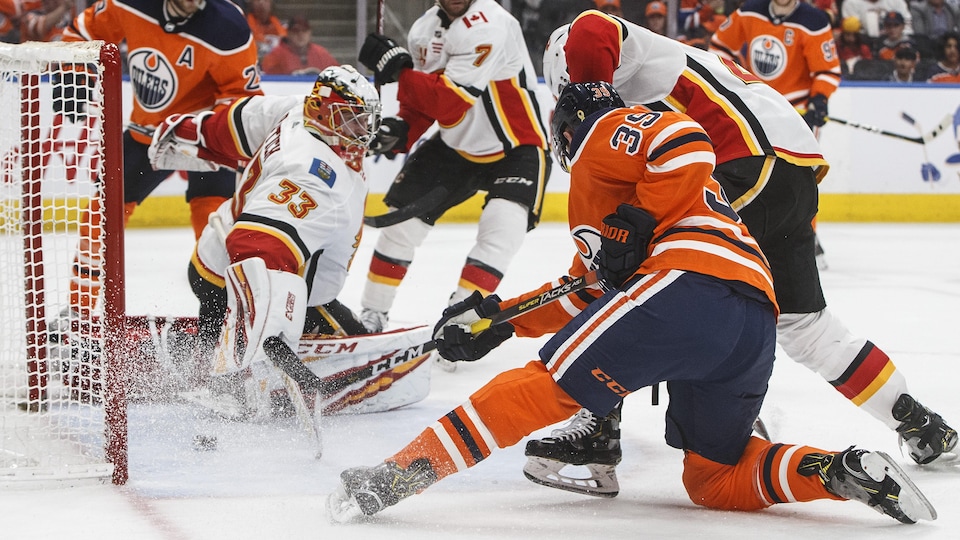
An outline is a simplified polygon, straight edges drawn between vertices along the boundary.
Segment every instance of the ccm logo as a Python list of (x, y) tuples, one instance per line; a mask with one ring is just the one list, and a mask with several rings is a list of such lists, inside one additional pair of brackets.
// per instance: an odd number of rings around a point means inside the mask
[(600, 368), (595, 368), (590, 373), (599, 381), (606, 384), (606, 385), (612, 392), (621, 397), (624, 397), (631, 393), (630, 391), (625, 388), (604, 372)]

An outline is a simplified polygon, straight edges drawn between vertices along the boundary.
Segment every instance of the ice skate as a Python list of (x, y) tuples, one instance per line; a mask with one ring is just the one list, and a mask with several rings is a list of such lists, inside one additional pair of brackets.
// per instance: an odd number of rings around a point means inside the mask
[(335, 492), (328, 497), (327, 508), (332, 520), (341, 523), (357, 520), (363, 516), (371, 516), (424, 489), (436, 482), (438, 478), (427, 459), (417, 459), (406, 469), (392, 462), (385, 462), (373, 467), (356, 467), (345, 470), (340, 474), (341, 484)]
[[(615, 497), (620, 491), (615, 469), (622, 457), (619, 426), (620, 412), (618, 407), (606, 418), (598, 418), (586, 409), (582, 409), (567, 425), (552, 432), (550, 437), (528, 442), (524, 453), (528, 458), (523, 470), (529, 480), (542, 485), (598, 497)], [(590, 476), (563, 473), (563, 469), (569, 465), (584, 467)]]
[(381, 333), (385, 328), (389, 318), (387, 312), (378, 311), (370, 309), (364, 308), (359, 317), (360, 321), (369, 333)]
[(828, 492), (841, 497), (861, 502), (903, 523), (912, 524), (920, 520), (935, 520), (937, 515), (933, 506), (899, 466), (884, 452), (871, 452), (851, 447), (844, 451), (834, 454), (809, 454), (803, 457), (798, 468), (800, 474), (806, 476), (818, 474)]
[(901, 448), (906, 447), (908, 455), (918, 464), (928, 464), (939, 458), (944, 454), (951, 452), (956, 446), (958, 437), (957, 432), (943, 421), (942, 417), (922, 405), (908, 394), (901, 394), (892, 410), (893, 418), (901, 423), (896, 430), (899, 435)]

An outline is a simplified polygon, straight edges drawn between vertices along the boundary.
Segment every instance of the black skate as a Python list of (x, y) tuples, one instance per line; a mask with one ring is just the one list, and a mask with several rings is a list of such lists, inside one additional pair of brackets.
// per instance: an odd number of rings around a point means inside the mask
[[(619, 406), (606, 418), (598, 418), (586, 409), (582, 409), (566, 426), (553, 431), (550, 437), (528, 441), (525, 451), (528, 460), (523, 469), (525, 477), (538, 484), (597, 497), (615, 497), (620, 491), (615, 469), (622, 457), (620, 445), (620, 411)], [(591, 475), (587, 478), (565, 475), (562, 471), (567, 465), (584, 466)]]
[(334, 521), (342, 523), (352, 521), (362, 516), (371, 516), (428, 487), (439, 479), (427, 459), (418, 459), (405, 469), (392, 462), (385, 462), (373, 467), (357, 467), (345, 470), (340, 474), (341, 484), (337, 491), (328, 496), (327, 506), (330, 516)]
[(906, 446), (908, 455), (918, 464), (928, 464), (937, 459), (946, 452), (951, 452), (956, 446), (958, 438), (957, 432), (943, 421), (942, 417), (923, 406), (908, 394), (901, 394), (892, 410), (893, 418), (902, 423), (896, 429), (899, 435), (901, 447)]
[(861, 502), (903, 523), (912, 524), (920, 520), (935, 520), (937, 516), (935, 509), (900, 467), (884, 452), (871, 452), (851, 447), (844, 451), (834, 454), (807, 454), (802, 459), (797, 471), (804, 476), (818, 475), (828, 492), (841, 497)]

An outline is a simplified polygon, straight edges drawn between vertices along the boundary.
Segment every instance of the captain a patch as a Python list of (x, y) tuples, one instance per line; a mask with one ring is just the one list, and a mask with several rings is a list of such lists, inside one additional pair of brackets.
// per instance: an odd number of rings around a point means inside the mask
[(309, 171), (313, 175), (317, 177), (331, 188), (336, 180), (336, 172), (329, 164), (318, 158), (314, 158)]

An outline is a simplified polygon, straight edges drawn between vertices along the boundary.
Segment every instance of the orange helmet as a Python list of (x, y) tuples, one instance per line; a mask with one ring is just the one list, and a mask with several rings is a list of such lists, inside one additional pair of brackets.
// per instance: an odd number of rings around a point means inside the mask
[(379, 96), (373, 85), (351, 65), (328, 67), (318, 75), (311, 92), (305, 99), (303, 112), (305, 128), (313, 135), (326, 143), (348, 162), (359, 163), (365, 154), (368, 146), (379, 128), (381, 115), (381, 106)]

